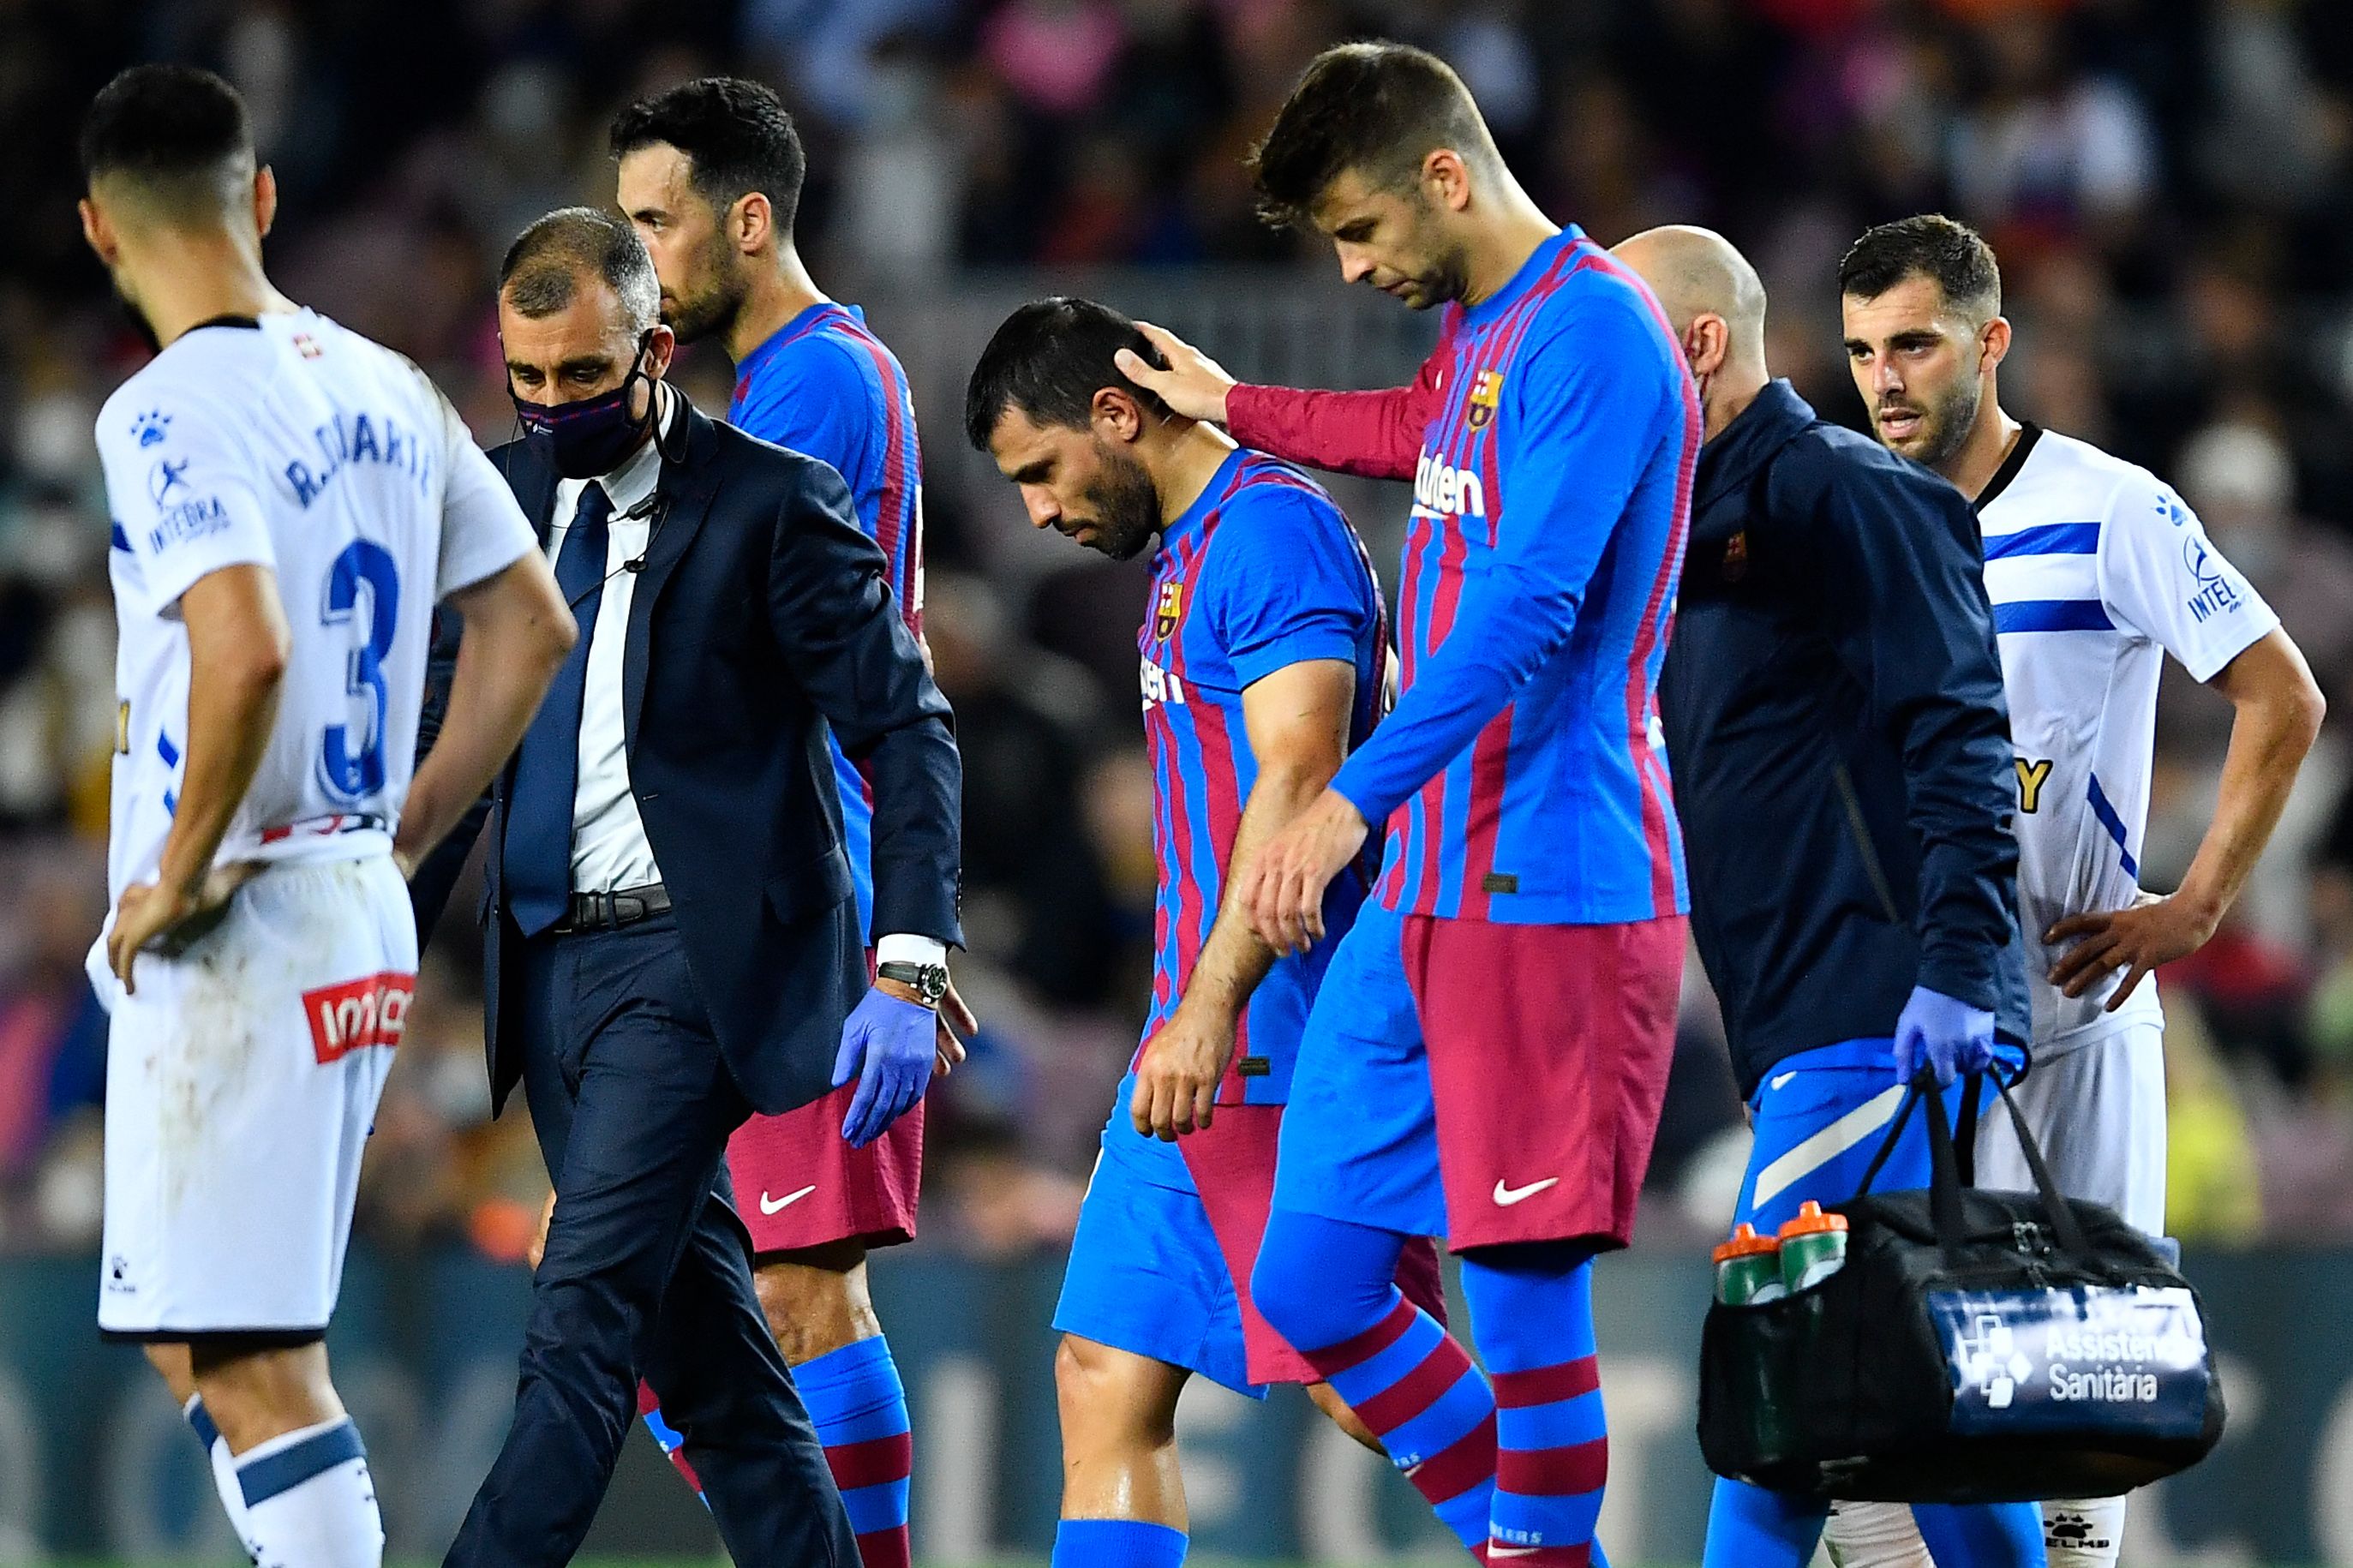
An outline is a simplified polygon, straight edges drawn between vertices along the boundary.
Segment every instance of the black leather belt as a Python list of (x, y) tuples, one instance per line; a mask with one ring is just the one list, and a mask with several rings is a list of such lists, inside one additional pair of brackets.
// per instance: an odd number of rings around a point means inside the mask
[(576, 892), (571, 895), (568, 911), (549, 929), (557, 935), (600, 930), (617, 930), (670, 910), (671, 901), (663, 884), (658, 883), (607, 892)]

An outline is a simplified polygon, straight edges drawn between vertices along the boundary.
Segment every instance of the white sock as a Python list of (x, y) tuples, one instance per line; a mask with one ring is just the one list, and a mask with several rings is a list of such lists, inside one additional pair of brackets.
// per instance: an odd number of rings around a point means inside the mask
[(1824, 1541), (1835, 1568), (1935, 1568), (1914, 1521), (1910, 1507), (1901, 1503), (1841, 1501), (1834, 1504), (1824, 1532)]
[(372, 1481), (356, 1429), (346, 1417), (272, 1437), (237, 1458), (237, 1472), (248, 1512), (250, 1537), (259, 1568), (381, 1568), (385, 1538)]
[(2121, 1497), (2080, 1500), (2054, 1500), (2042, 1503), (2047, 1559), (2050, 1568), (2116, 1568), (2123, 1538), (2127, 1499)]
[(239, 1543), (249, 1562), (255, 1557), (242, 1490), (237, 1478), (235, 1459), (198, 1394), (191, 1395), (184, 1407), (184, 1415), (206, 1449), (216, 1492)]

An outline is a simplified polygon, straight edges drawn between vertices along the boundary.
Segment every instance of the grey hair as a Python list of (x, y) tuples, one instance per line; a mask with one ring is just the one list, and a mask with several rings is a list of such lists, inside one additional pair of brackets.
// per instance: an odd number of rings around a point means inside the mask
[(509, 247), (499, 270), (499, 289), (520, 314), (535, 321), (565, 309), (573, 302), (580, 279), (593, 275), (611, 288), (619, 300), (632, 333), (650, 330), (659, 319), (659, 284), (651, 258), (629, 223), (616, 215), (587, 206), (573, 206), (551, 212), (527, 226)]

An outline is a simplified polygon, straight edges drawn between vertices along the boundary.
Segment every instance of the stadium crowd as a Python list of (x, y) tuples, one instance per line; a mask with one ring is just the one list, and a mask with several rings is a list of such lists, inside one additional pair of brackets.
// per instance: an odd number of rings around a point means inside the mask
[[(751, 70), (788, 94), (811, 147), (802, 240), (839, 297), (863, 301), (912, 372), (930, 452), (927, 633), (965, 748), (969, 955), (958, 981), (986, 1022), (973, 1061), (934, 1097), (929, 1244), (1008, 1254), (1068, 1238), (1096, 1128), (1143, 1012), (1151, 957), (1150, 790), (1130, 686), (1140, 570), (1041, 560), (1009, 489), (974, 483), (958, 447), (951, 346), (892, 323), (969, 308), (983, 331), (1003, 298), (1086, 287), (1134, 304), (1206, 268), (1248, 267), (1345, 330), (1327, 256), (1255, 223), (1240, 159), (1307, 58), (1333, 39), (1372, 32), (1427, 44), (1454, 62), (1547, 210), (1609, 242), (1661, 221), (1710, 223), (1757, 258), (1776, 302), (1770, 356), (1825, 413), (1860, 419), (1839, 355), (1832, 263), (1865, 223), (1943, 206), (1983, 227), (2000, 253), (2021, 345), (2004, 391), (2014, 407), (2171, 478), (2284, 621), (2342, 713), (2353, 671), (2353, 11), (2324, 0), (765, 0), (684, 7), (630, 0), (418, 0), (402, 6), (185, 1), (97, 8), (41, 2), (0, 9), (0, 198), (18, 217), (0, 234), (0, 1251), (93, 1245), (105, 1030), (80, 965), (102, 910), (105, 777), (114, 718), (105, 521), (90, 422), (140, 352), (75, 232), (74, 114), (123, 60), (173, 57), (216, 65), (245, 91), (286, 195), (272, 268), (292, 294), (426, 364), (490, 442), (512, 432), (492, 328), (491, 267), (515, 228), (555, 204), (611, 199), (603, 127), (626, 97), (710, 70)], [(2353, 1239), (2353, 789), (2343, 743), (2326, 734), (2271, 853), (2223, 937), (2165, 976), (2172, 1118), (2172, 1231), (2192, 1241)], [(471, 933), (457, 921), (436, 945), (370, 1149), (361, 1226), (384, 1246), (463, 1240), (519, 1257), (545, 1187), (527, 1129), (488, 1121)], [(1653, 1183), (1683, 1199), (1650, 1206), (1654, 1235), (1720, 1232), (1746, 1147), (1739, 1110), (1696, 965)], [(2164, 703), (2146, 879), (2170, 887), (2210, 809), (2229, 720), (2220, 698), (2182, 689)], [(1385, 491), (1345, 492), (1386, 566), (1401, 505)], [(706, 409), (725, 405), (725, 364), (708, 350), (689, 361), (687, 384)]]

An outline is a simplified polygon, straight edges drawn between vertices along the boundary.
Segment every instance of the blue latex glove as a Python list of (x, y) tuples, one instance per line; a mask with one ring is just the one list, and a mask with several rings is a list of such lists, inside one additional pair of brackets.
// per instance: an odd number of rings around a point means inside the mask
[(1960, 1074), (1984, 1071), (1994, 1060), (1994, 1015), (1926, 986), (1915, 986), (1899, 1017), (1894, 1041), (1896, 1073), (1900, 1081), (1909, 1084), (1924, 1068), (1932, 1071), (1938, 1088), (1947, 1088)]
[(855, 1148), (871, 1143), (922, 1097), (933, 1074), (936, 1052), (936, 1016), (933, 1010), (877, 989), (870, 989), (846, 1022), (831, 1082), (837, 1089), (855, 1076), (860, 1080), (841, 1128), (843, 1137)]

